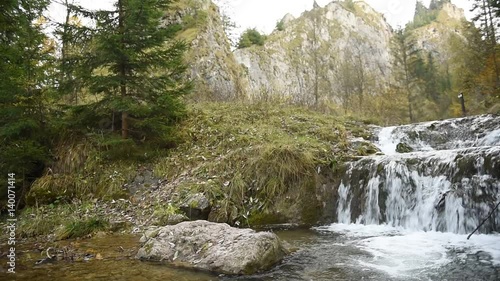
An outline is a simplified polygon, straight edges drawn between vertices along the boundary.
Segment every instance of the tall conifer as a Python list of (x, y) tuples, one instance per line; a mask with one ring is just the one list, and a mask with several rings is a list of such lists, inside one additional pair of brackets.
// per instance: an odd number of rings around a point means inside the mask
[(186, 67), (183, 61), (183, 55), (187, 47), (185, 43), (175, 40), (175, 36), (180, 26), (166, 22), (163, 17), (171, 1), (161, 0), (118, 0), (115, 4), (115, 10), (109, 11), (97, 11), (96, 16), (96, 34), (93, 41), (93, 47), (85, 63), (88, 75), (86, 79), (90, 92), (100, 97), (98, 101), (88, 105), (94, 110), (104, 112), (120, 122), (120, 132), (122, 139), (145, 140), (162, 142), (168, 140), (171, 133), (172, 125), (184, 109), (178, 98), (190, 90), (190, 84), (184, 78)]

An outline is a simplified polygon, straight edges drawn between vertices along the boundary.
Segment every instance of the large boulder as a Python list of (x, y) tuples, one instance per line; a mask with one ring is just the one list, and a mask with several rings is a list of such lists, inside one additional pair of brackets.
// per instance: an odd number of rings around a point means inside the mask
[(187, 268), (198, 269), (227, 274), (250, 274), (269, 269), (283, 258), (286, 252), (279, 239), (274, 233), (266, 232), (256, 232), (251, 229), (244, 229), (234, 228), (224, 223), (216, 223), (201, 220), (197, 221), (185, 222), (174, 225), (162, 227), (150, 228), (141, 238), (142, 245), (135, 258), (145, 260), (166, 261), (178, 266)]

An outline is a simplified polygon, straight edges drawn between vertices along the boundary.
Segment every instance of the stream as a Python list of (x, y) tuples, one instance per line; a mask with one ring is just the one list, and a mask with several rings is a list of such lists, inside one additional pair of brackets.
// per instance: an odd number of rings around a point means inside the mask
[[(251, 276), (225, 276), (173, 268), (162, 263), (144, 262), (132, 259), (138, 248), (139, 237), (130, 235), (99, 237), (76, 242), (80, 251), (100, 254), (101, 258), (84, 261), (34, 265), (43, 254), (30, 249), (29, 245), (19, 253), (20, 264), (15, 277), (0, 272), (0, 280), (180, 280), (378, 280), (382, 281), (425, 280), (500, 280), (500, 210), (492, 211), (500, 197), (500, 116), (485, 115), (477, 117), (461, 118), (377, 129), (377, 145), (382, 151), (381, 155), (368, 156), (347, 164), (343, 178), (339, 185), (330, 187), (337, 190), (338, 199), (335, 204), (337, 223), (308, 229), (283, 229), (274, 231), (293, 252), (271, 271)], [(492, 212), (491, 216), (468, 241), (467, 236)], [(402, 145), (411, 152), (399, 153), (395, 150)]]
[(70, 262), (62, 261), (50, 264), (34, 265), (44, 255), (27, 247), (20, 251), (21, 262), (15, 276), (0, 272), (0, 280), (54, 280), (59, 281), (96, 280), (143, 280), (154, 281), (159, 280), (192, 281), (219, 280), (223, 281), (238, 280), (242, 281), (273, 280), (364, 280), (394, 281), (416, 280), (500, 280), (500, 235), (474, 235), (470, 240), (466, 240), (466, 235), (435, 232), (413, 232), (400, 228), (373, 225), (369, 226), (357, 225), (333, 224), (328, 226), (309, 229), (293, 229), (274, 231), (289, 247), (297, 250), (271, 271), (251, 276), (229, 277), (171, 267), (162, 263), (139, 261), (125, 255), (120, 248), (125, 248), (126, 253), (133, 254), (137, 251), (139, 237), (131, 235), (114, 235), (78, 241), (79, 251), (102, 254), (103, 260), (92, 259), (88, 261)]

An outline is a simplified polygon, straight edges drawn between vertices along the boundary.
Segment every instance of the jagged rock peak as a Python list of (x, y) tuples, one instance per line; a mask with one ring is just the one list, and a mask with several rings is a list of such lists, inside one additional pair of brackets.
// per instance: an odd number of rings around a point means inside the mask
[[(428, 8), (419, 0), (416, 4), (414, 20), (420, 16), (425, 15), (432, 12), (441, 14), (441, 21), (443, 18), (461, 21), (465, 18), (464, 10), (452, 4), (450, 0), (432, 0)], [(439, 16), (438, 19), (439, 21)]]
[[(372, 83), (371, 89), (375, 90), (383, 86), (377, 81), (386, 81), (391, 77), (390, 61), (391, 63), (390, 40), (393, 31), (381, 14), (377, 13), (365, 3), (361, 1), (334, 1), (325, 6), (303, 12), (301, 16), (289, 22), (285, 30), (271, 34), (263, 46), (254, 46), (234, 51), (237, 62), (245, 66), (244, 78), (248, 78), (249, 86), (248, 96), (257, 98), (271, 93), (291, 101), (304, 104), (312, 104), (311, 92), (317, 93), (314, 99), (338, 99), (338, 94), (342, 86), (340, 81), (350, 75), (342, 69), (354, 63), (361, 69), (370, 75)], [(352, 58), (357, 58), (355, 63)]]
[[(354, 1), (350, 0), (338, 1), (340, 0), (335, 0), (326, 5), (324, 8), (326, 14), (334, 14), (339, 12), (345, 16), (346, 12), (351, 14), (355, 17), (362, 18), (369, 24), (375, 25), (379, 29), (383, 29), (392, 30), (392, 29), (385, 19), (385, 18), (382, 14), (378, 12), (363, 0)], [(340, 18), (344, 17), (339, 15)]]
[(458, 7), (451, 3), (444, 3), (442, 9), (449, 17), (457, 20), (461, 20), (465, 19), (465, 17), (464, 10)]
[(178, 33), (178, 38), (187, 42), (191, 46), (185, 56), (186, 61), (189, 66), (188, 75), (195, 86), (196, 99), (225, 100), (232, 100), (244, 95), (245, 87), (245, 83), (239, 75), (242, 71), (241, 66), (236, 62), (231, 50), (230, 44), (224, 30), (224, 24), (222, 20), (219, 8), (210, 0), (179, 0), (173, 2), (172, 8), (165, 17), (165, 22), (182, 24), (182, 30)]
[(284, 25), (286, 25), (295, 19), (295, 18), (292, 14), (288, 13), (281, 19), (283, 20), (281, 20)]

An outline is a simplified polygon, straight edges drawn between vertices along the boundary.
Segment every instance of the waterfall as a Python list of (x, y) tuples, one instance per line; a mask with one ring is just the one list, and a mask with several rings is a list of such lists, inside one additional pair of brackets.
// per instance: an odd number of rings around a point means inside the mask
[[(378, 129), (378, 140), (376, 144), (384, 155), (368, 156), (354, 162), (347, 163), (345, 172), (338, 190), (337, 217), (338, 222), (348, 224), (354, 222), (360, 224), (382, 224), (414, 230), (449, 232), (464, 234), (472, 231), (488, 215), (500, 198), (500, 117), (493, 115), (485, 115), (474, 117), (462, 118), (383, 128)], [(483, 233), (500, 232), (500, 209), (479, 230)], [(408, 153), (397, 153), (397, 148), (401, 143), (413, 151)]]

